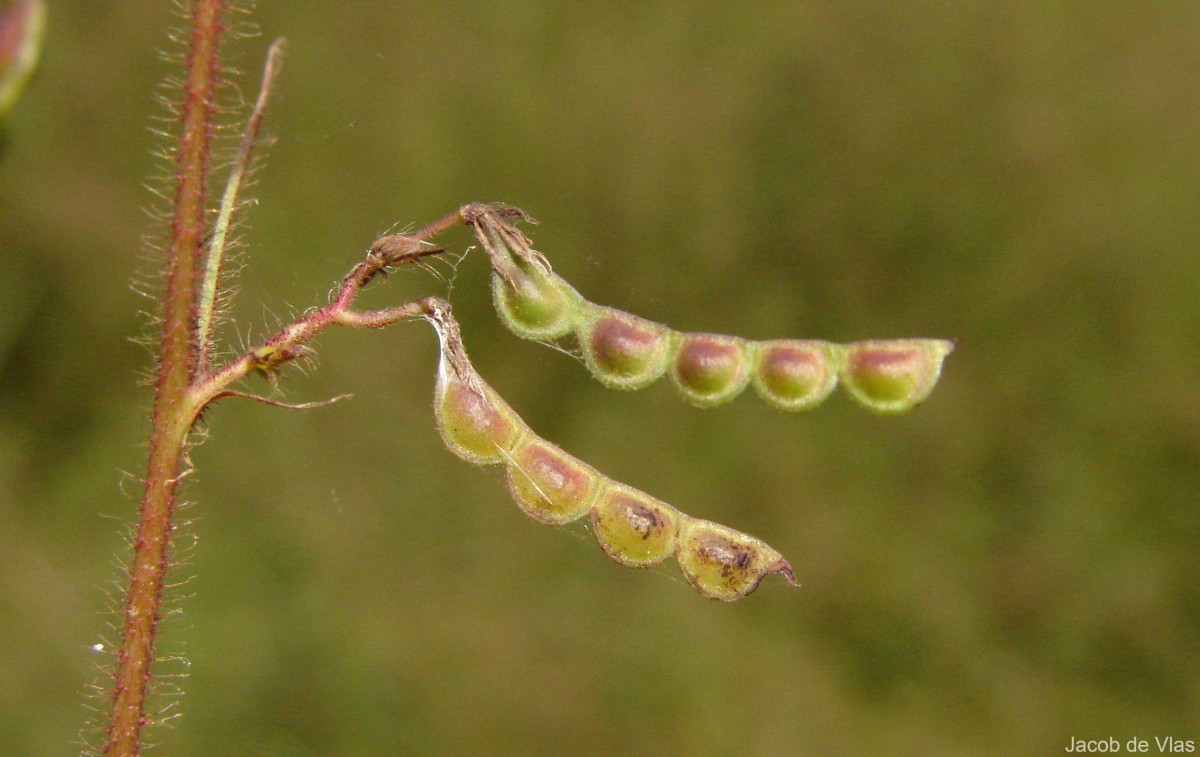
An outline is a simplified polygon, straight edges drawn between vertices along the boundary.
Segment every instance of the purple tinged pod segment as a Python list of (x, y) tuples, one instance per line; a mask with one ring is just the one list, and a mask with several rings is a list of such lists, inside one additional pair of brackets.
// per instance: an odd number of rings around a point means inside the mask
[(775, 340), (760, 343), (752, 381), (756, 391), (764, 401), (781, 410), (796, 411), (812, 408), (823, 402), (837, 386), (840, 363), (840, 347), (831, 343), (813, 340)]
[(673, 382), (678, 390), (689, 402), (700, 407), (710, 407), (722, 404), (734, 398), (742, 392), (750, 378), (751, 352), (755, 346), (735, 337), (713, 334), (682, 334), (677, 337), (677, 344), (670, 373)]
[(843, 345), (841, 380), (852, 397), (865, 407), (881, 414), (901, 413), (909, 410), (927, 398), (938, 381), (945, 357), (953, 350), (954, 344), (948, 340), (928, 339), (904, 339), (900, 340), (872, 340)]
[(671, 506), (627, 485), (607, 481), (591, 507), (592, 530), (597, 542), (609, 557), (627, 567), (643, 568), (662, 562), (674, 552), (681, 520), (684, 516)]
[(513, 449), (527, 432), (527, 427), (514, 410), (497, 395), (495, 391), (472, 372), (469, 380), (464, 382), (444, 360), (439, 370), (435, 391), (435, 417), (437, 426), (447, 448), (457, 456), (471, 463), (481, 465), (505, 462)]
[(684, 516), (676, 554), (676, 559), (685, 578), (701, 594), (709, 598), (724, 601), (733, 601), (752, 593), (767, 575), (778, 573), (794, 586), (799, 586), (789, 564), (778, 551), (756, 538), (721, 525), (704, 520)]
[(0, 124), (19, 98), (34, 72), (38, 62), (45, 30), (46, 10), (44, 0), (0, 0)]
[(507, 479), (509, 490), (518, 506), (530, 517), (545, 524), (558, 525), (574, 521), (586, 514), (600, 485), (601, 477), (597, 471), (554, 445), (532, 434), (518, 442), (508, 458)]
[(583, 299), (565, 280), (548, 270), (543, 270), (534, 264), (514, 265), (509, 279), (497, 272), (492, 275), (493, 300), (498, 315), (507, 328), (521, 338), (537, 340), (552, 340), (565, 336), (574, 329), (577, 314), (582, 308)]
[(596, 378), (610, 388), (631, 390), (641, 388), (657, 380), (665, 372), (671, 345), (671, 332), (664, 326), (616, 309), (592, 305), (588, 307), (577, 328), (577, 337), (583, 349), (587, 366)]

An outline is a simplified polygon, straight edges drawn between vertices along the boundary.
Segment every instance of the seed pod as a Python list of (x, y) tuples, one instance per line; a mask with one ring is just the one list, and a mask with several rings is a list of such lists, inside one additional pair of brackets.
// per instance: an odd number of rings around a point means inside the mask
[(921, 402), (930, 394), (940, 375), (944, 359), (954, 349), (954, 343), (945, 340), (925, 339), (907, 339), (903, 340), (874, 340), (845, 345), (841, 374), (841, 378), (851, 396), (862, 405), (878, 413), (885, 414), (905, 412)]
[(537, 340), (553, 340), (569, 334), (575, 326), (575, 316), (581, 306), (582, 298), (566, 281), (552, 272), (530, 264), (518, 267), (514, 265), (510, 273), (511, 280), (496, 272), (492, 277), (493, 300), (497, 313), (507, 328), (519, 337)]
[(695, 589), (706, 597), (723, 601), (734, 601), (754, 591), (767, 574), (778, 573), (795, 586), (799, 586), (789, 564), (780, 553), (758, 539), (718, 524), (685, 516), (676, 553), (676, 559), (684, 576)]
[(518, 506), (531, 518), (550, 525), (565, 524), (578, 519), (586, 513), (600, 484), (601, 476), (594, 469), (550, 443), (531, 434), (515, 446), (508, 463), (507, 480), (509, 489)]
[(611, 388), (632, 390), (646, 386), (659, 378), (665, 371), (670, 349), (670, 332), (666, 327), (615, 309), (593, 306), (577, 328), (577, 337), (584, 351), (585, 360), (590, 370), (597, 379)]
[(6, 115), (20, 97), (36, 68), (42, 47), (45, 29), (46, 12), (45, 3), (40, 0), (17, 0), (13, 2), (0, 2), (0, 126), (4, 122)]
[(463, 380), (442, 360), (435, 389), (435, 418), (437, 426), (448, 449), (460, 458), (475, 464), (494, 464), (507, 460), (507, 456), (527, 430), (523, 421), (477, 374), (471, 373), (472, 379), (469, 383)]
[(679, 337), (679, 342), (671, 368), (671, 377), (676, 387), (687, 400), (700, 407), (712, 407), (728, 401), (735, 397), (745, 388), (750, 376), (750, 359), (748, 352), (753, 346), (735, 337), (712, 334), (684, 334)]
[(776, 340), (760, 343), (753, 382), (756, 391), (764, 401), (781, 410), (796, 411), (812, 408), (824, 401), (838, 384), (838, 345), (812, 340)]
[(681, 514), (673, 507), (629, 486), (609, 481), (596, 499), (591, 509), (591, 521), (595, 538), (604, 551), (614, 560), (628, 567), (647, 567), (660, 562), (670, 556), (675, 549)]

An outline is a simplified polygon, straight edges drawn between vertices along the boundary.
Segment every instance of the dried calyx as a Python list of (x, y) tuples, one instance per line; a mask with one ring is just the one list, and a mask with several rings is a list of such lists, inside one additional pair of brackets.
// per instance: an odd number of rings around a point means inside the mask
[(686, 580), (704, 597), (731, 602), (753, 592), (767, 575), (778, 574), (798, 586), (789, 564), (780, 553), (760, 540), (718, 524), (688, 516), (672, 506), (634, 488), (612, 480), (555, 445), (536, 435), (510, 406), (478, 375), (465, 353), (456, 323), (444, 301), (431, 300), (425, 317), (439, 333), (441, 350), (434, 400), (436, 424), (448, 449), (463, 459), (478, 465), (505, 464), (509, 490), (520, 509), (532, 519), (554, 526), (589, 518), (593, 535), (606, 554), (625, 567), (650, 567), (674, 556)]

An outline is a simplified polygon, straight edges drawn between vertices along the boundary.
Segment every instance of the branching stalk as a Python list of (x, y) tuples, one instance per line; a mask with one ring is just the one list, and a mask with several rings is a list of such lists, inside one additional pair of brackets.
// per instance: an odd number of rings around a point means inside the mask
[[(162, 306), (162, 326), (145, 489), (139, 513), (112, 695), (113, 701), (104, 753), (123, 757), (140, 754), (146, 718), (146, 700), (152, 677), (157, 626), (161, 615), (161, 595), (170, 563), (169, 550), (179, 482), (186, 471), (188, 435), (203, 410), (217, 398), (243, 396), (281, 406), (283, 402), (234, 390), (232, 386), (255, 371), (273, 377), (284, 364), (305, 353), (312, 338), (332, 324), (376, 328), (427, 314), (436, 305), (433, 298), (377, 311), (358, 311), (352, 307), (360, 291), (383, 270), (444, 251), (427, 240), (462, 220), (458, 211), (412, 236), (388, 235), (376, 240), (363, 261), (351, 268), (329, 305), (310, 311), (259, 346), (215, 371), (208, 366), (214, 305), (219, 295), (220, 254), (225, 238), (211, 246), (208, 273), (200, 287), (198, 274), (206, 222), (206, 189), (218, 68), (217, 59), (225, 3), (220, 0), (195, 0), (192, 10), (193, 27), (177, 158), (178, 167), (170, 247), (167, 251), (167, 284)], [(223, 204), (225, 212), (218, 220), (218, 231), (227, 232), (239, 187), (278, 65), (281, 43), (273, 44), (265, 69), (263, 88), (246, 133)], [(197, 294), (206, 293), (197, 307)]]
[[(370, 311), (357, 310), (352, 306), (363, 288), (380, 273), (393, 266), (407, 264), (444, 251), (418, 236), (390, 235), (381, 238), (374, 243), (364, 260), (351, 269), (327, 306), (310, 311), (297, 320), (287, 325), (261, 345), (251, 349), (221, 368), (198, 379), (191, 388), (187, 401), (194, 420), (213, 400), (229, 394), (230, 387), (253, 373), (276, 374), (284, 364), (304, 354), (312, 339), (331, 325), (338, 325), (367, 328), (382, 328), (401, 321), (422, 317), (428, 313), (432, 297), (389, 308)], [(428, 228), (435, 234), (441, 231), (435, 224)]]
[[(140, 731), (146, 720), (144, 710), (161, 590), (168, 567), (167, 552), (175, 503), (175, 491), (186, 456), (188, 433), (209, 403), (225, 397), (244, 397), (279, 406), (287, 406), (271, 399), (230, 388), (254, 372), (274, 376), (284, 364), (306, 353), (308, 342), (331, 325), (380, 328), (405, 320), (426, 317), (440, 307), (442, 301), (432, 297), (381, 310), (363, 311), (353, 309), (354, 301), (368, 283), (387, 268), (408, 263), (445, 251), (416, 236), (390, 235), (375, 241), (365, 259), (351, 269), (329, 304), (313, 310), (281, 329), (276, 335), (215, 371), (199, 374), (161, 415), (161, 426), (155, 426), (146, 490), (136, 544), (123, 643), (118, 655), (119, 664), (107, 753), (122, 755), (139, 754)], [(432, 234), (449, 227), (435, 224), (428, 228)], [(324, 403), (289, 406), (301, 409)]]

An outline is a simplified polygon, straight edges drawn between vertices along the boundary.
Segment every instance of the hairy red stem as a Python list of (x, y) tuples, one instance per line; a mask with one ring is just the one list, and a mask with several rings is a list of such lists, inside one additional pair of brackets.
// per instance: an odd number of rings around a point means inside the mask
[(140, 753), (142, 730), (146, 723), (146, 697), (150, 682), (162, 589), (169, 564), (169, 546), (176, 503), (176, 490), (186, 453), (187, 435), (194, 417), (187, 390), (198, 363), (194, 334), (196, 326), (196, 284), (206, 226), (206, 188), (218, 74), (218, 53), (226, 3), (222, 0), (195, 0), (192, 5), (192, 25), (181, 119), (171, 241), (167, 254), (167, 284), (162, 306), (162, 326), (147, 475), (135, 540), (128, 592), (124, 606), (123, 630), (113, 691), (113, 705), (104, 753), (122, 756)]

